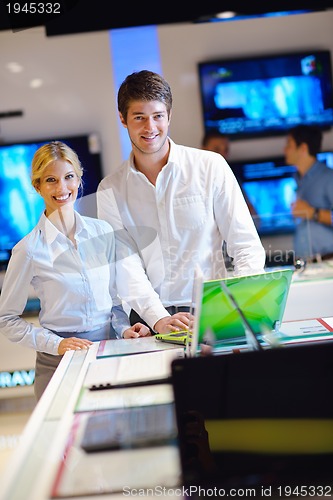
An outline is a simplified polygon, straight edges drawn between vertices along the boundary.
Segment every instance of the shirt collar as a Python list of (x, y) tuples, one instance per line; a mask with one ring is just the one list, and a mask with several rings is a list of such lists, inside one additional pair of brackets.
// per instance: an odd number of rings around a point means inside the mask
[(310, 178), (317, 174), (318, 169), (320, 169), (321, 164), (319, 161), (315, 161), (313, 164), (305, 174), (303, 177), (304, 178)]
[[(177, 163), (175, 160), (176, 156), (175, 151), (175, 143), (169, 138), (171, 137), (166, 137), (169, 142), (170, 147), (168, 160), (166, 164), (163, 168), (171, 163)], [(133, 149), (130, 153), (129, 160), (129, 170), (137, 174), (141, 174), (141, 172), (137, 170), (135, 166), (134, 165), (134, 158)]]
[[(44, 236), (48, 244), (52, 244), (59, 236), (63, 237), (64, 235), (56, 228), (45, 214), (45, 212), (43, 212), (38, 223), (38, 227), (41, 232)], [(76, 236), (82, 233), (81, 235), (88, 234), (87, 225), (83, 218), (79, 213), (75, 211), (76, 228), (75, 235)]]
[(177, 163), (177, 149), (175, 144), (173, 140), (168, 137), (170, 147), (169, 151), (169, 155), (167, 164), (172, 163)]
[(75, 211), (76, 226), (76, 230), (75, 235), (88, 236), (89, 236), (89, 231), (88, 226), (85, 220), (79, 213)]

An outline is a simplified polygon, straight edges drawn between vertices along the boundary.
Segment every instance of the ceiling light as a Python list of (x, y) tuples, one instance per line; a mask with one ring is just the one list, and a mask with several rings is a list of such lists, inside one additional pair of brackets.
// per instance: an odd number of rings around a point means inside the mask
[(8, 62), (6, 66), (9, 71), (13, 73), (19, 73), (23, 71), (23, 66), (16, 62)]
[(40, 88), (43, 84), (43, 80), (38, 78), (31, 80), (30, 83), (30, 87), (33, 88)]
[(219, 19), (229, 19), (234, 17), (237, 16), (237, 13), (232, 11), (222, 11), (224, 12), (217, 13), (215, 17)]

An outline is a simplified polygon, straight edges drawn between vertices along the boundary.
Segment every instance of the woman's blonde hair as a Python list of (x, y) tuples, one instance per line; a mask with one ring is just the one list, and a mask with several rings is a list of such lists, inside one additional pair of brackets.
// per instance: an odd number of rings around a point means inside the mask
[(45, 144), (38, 149), (35, 153), (32, 160), (32, 165), (31, 182), (33, 187), (37, 190), (40, 185), (40, 180), (46, 168), (52, 163), (59, 160), (68, 162), (72, 165), (75, 172), (80, 181), (80, 187), (83, 187), (82, 179), (83, 173), (83, 168), (76, 152), (70, 148), (67, 144), (59, 141), (52, 141), (52, 142)]

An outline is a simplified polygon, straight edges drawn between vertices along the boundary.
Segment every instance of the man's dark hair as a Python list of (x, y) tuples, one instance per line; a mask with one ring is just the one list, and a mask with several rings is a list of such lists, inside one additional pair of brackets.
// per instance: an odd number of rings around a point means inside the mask
[(202, 139), (201, 143), (202, 147), (205, 147), (209, 141), (211, 139), (220, 138), (224, 139), (229, 140), (229, 138), (227, 135), (220, 132), (216, 130), (212, 130), (214, 131), (209, 131), (205, 133)]
[(319, 127), (315, 126), (305, 125), (299, 125), (289, 129), (288, 133), (294, 140), (297, 146), (299, 146), (303, 143), (307, 144), (310, 156), (316, 156), (320, 152), (322, 143), (322, 131)]
[(165, 104), (167, 111), (169, 117), (172, 106), (172, 93), (168, 82), (160, 75), (151, 71), (145, 70), (129, 74), (121, 85), (118, 92), (118, 109), (126, 123), (127, 117), (128, 109), (132, 101), (159, 101)]

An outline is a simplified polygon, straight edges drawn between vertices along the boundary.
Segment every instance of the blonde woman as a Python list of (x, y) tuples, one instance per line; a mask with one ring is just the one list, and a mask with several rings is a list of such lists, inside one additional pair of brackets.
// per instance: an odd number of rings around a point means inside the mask
[[(138, 323), (131, 327), (115, 288), (115, 242), (112, 228), (107, 222), (93, 218), (81, 216), (73, 207), (82, 183), (83, 170), (77, 154), (66, 144), (59, 142), (51, 142), (40, 147), (34, 155), (32, 163), (32, 185), (45, 201), (45, 210), (35, 228), (14, 246), (6, 273), (0, 298), (0, 330), (10, 340), (36, 350), (35, 396), (39, 400), (65, 352), (69, 350), (87, 349), (93, 342), (111, 338), (113, 330), (117, 338), (127, 338), (150, 335), (150, 331), (145, 325)], [(22, 317), (28, 298), (31, 285), (40, 301), (39, 326), (34, 326)]]

